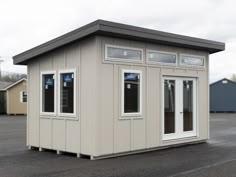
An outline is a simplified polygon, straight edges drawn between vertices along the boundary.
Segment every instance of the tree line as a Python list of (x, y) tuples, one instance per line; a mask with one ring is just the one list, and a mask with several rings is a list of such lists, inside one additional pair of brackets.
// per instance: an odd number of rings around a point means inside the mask
[(23, 78), (27, 78), (27, 74), (17, 73), (10, 72), (4, 71), (2, 71), (0, 75), (0, 81), (10, 82), (14, 82)]

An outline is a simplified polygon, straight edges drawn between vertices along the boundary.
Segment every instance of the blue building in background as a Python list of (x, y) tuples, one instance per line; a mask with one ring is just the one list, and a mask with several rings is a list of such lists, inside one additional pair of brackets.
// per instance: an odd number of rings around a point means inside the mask
[(228, 79), (225, 78), (211, 84), (210, 85), (210, 112), (236, 112), (236, 82), (234, 82)]

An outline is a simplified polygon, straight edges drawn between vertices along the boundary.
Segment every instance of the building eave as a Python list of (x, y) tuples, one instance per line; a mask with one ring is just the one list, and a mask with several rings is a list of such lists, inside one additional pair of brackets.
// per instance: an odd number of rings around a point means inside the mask
[(27, 83), (27, 79), (25, 78), (23, 78), (13, 83), (5, 88), (1, 90), (0, 91), (6, 91), (11, 88), (20, 83), (21, 82), (26, 81)]
[(75, 30), (45, 43), (24, 52), (17, 55), (13, 57), (14, 63), (15, 64), (23, 65), (27, 65), (27, 62), (32, 59), (55, 49), (74, 42), (88, 37), (94, 35), (99, 35), (106, 36), (115, 37), (132, 40), (154, 43), (173, 46), (193, 49), (206, 51), (210, 53), (210, 54), (218, 52), (225, 50), (225, 44), (221, 42), (214, 41), (203, 39), (186, 36), (170, 33), (149, 29), (134, 26), (112, 22), (101, 20), (97, 20), (93, 22)]

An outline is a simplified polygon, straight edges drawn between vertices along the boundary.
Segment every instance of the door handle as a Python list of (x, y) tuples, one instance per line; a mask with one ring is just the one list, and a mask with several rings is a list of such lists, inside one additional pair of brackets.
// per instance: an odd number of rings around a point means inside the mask
[(180, 112), (180, 114), (183, 114), (183, 112)]

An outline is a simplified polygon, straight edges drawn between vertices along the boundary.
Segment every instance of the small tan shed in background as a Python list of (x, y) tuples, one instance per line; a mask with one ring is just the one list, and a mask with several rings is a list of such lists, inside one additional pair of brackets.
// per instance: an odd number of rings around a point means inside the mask
[(24, 78), (23, 78), (19, 80), (5, 88), (6, 92), (6, 96), (7, 110), (6, 108), (7, 114), (27, 114), (27, 80)]

